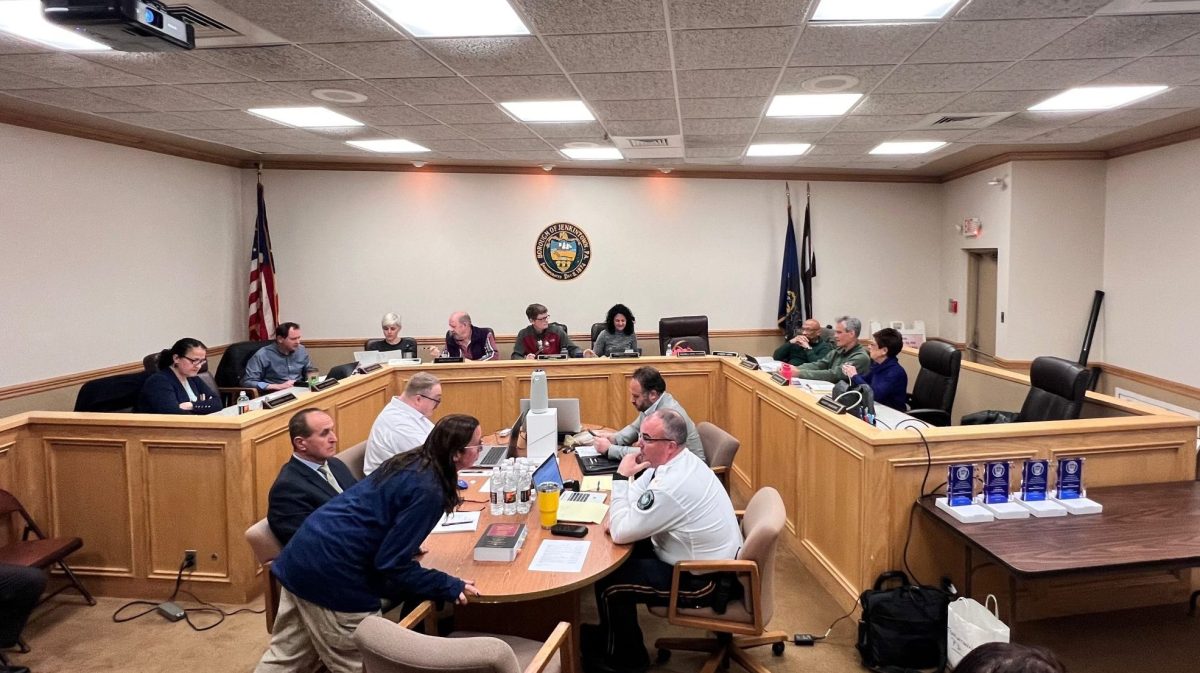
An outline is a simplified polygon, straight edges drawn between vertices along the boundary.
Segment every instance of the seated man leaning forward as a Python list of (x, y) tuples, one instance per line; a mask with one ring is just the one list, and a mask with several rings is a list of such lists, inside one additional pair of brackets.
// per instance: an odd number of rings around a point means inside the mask
[(600, 453), (606, 453), (610, 459), (619, 459), (628, 454), (638, 452), (638, 439), (641, 434), (641, 426), (647, 416), (661, 409), (671, 409), (682, 417), (686, 426), (686, 438), (682, 445), (705, 462), (705, 455), (698, 431), (684, 409), (666, 389), (665, 380), (655, 368), (648, 366), (643, 366), (634, 371), (628, 385), (631, 402), (640, 413), (629, 425), (617, 432), (599, 432), (593, 447)]
[(858, 373), (864, 374), (869, 371), (870, 358), (865, 348), (857, 342), (861, 328), (861, 321), (854, 317), (842, 316), (835, 324), (834, 338), (835, 348), (818, 360), (800, 366), (793, 371), (793, 376), (805, 379), (813, 379), (831, 382), (848, 381), (849, 379), (842, 366), (848, 364), (853, 365)]
[(494, 334), (491, 329), (473, 326), (469, 314), (462, 312), (454, 312), (450, 317), (448, 322), (449, 330), (446, 335), (445, 348), (431, 346), (427, 349), (433, 357), (462, 357), (466, 360), (496, 360), (499, 356)]
[(573, 342), (562, 327), (550, 323), (548, 309), (543, 305), (536, 303), (527, 306), (526, 314), (531, 325), (518, 332), (511, 359), (534, 359), (539, 355), (551, 355), (565, 352), (572, 358), (595, 356), (591, 350), (583, 350)]
[(393, 398), (384, 408), (374, 422), (367, 441), (363, 473), (369, 475), (383, 462), (395, 455), (409, 451), (422, 445), (434, 427), (430, 417), (442, 401), (442, 388), (438, 378), (426, 372), (418, 372), (409, 379), (402, 394)]
[(315, 408), (307, 408), (298, 412), (290, 419), (288, 429), (293, 449), (292, 457), (282, 468), (270, 490), (267, 516), (269, 527), (282, 546), (286, 545), (308, 516), (329, 500), (355, 484), (356, 480), (347, 466), (335, 457), (337, 442), (333, 420), (328, 414)]
[(801, 332), (775, 350), (773, 354), (773, 359), (797, 366), (817, 361), (833, 350), (833, 345), (828, 339), (822, 338), (822, 328), (820, 322), (811, 318), (803, 322)]
[[(708, 466), (681, 445), (687, 435), (686, 419), (672, 410), (659, 410), (646, 417), (639, 439), (640, 453), (629, 453), (623, 458), (618, 471), (630, 481), (613, 481), (612, 504), (606, 528), (615, 543), (636, 543), (630, 557), (611, 574), (596, 583), (595, 590), (600, 624), (582, 626), (583, 666), (588, 673), (642, 671), (650, 664), (637, 617), (637, 605), (667, 606), (674, 564), (683, 560), (734, 560), (744, 541), (729, 496)], [(682, 607), (696, 608), (711, 607), (723, 613), (725, 602), (741, 598), (741, 587), (733, 573), (683, 574), (679, 582)]]
[(242, 380), (243, 387), (255, 388), (261, 392), (269, 392), (290, 388), (299, 381), (304, 381), (309, 370), (314, 369), (306, 349), (301, 343), (302, 337), (300, 326), (292, 322), (283, 322), (276, 329), (274, 342), (258, 350), (248, 361)]

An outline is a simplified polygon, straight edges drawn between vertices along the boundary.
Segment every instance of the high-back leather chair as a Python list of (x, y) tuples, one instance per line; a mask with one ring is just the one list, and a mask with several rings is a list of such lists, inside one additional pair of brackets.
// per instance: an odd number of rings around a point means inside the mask
[(121, 374), (104, 377), (85, 382), (78, 391), (74, 407), (74, 412), (128, 412), (132, 411), (149, 374), (143, 371), (130, 374)]
[(338, 453), (335, 457), (344, 463), (357, 480), (362, 480), (365, 476), (364, 471), (366, 440), (348, 448)]
[(606, 329), (606, 322), (598, 322), (591, 325), (591, 345), (594, 350), (596, 341), (601, 332)]
[[(685, 626), (716, 633), (716, 638), (661, 638), (654, 643), (659, 652), (658, 661), (663, 664), (673, 649), (711, 653), (709, 659), (702, 670), (715, 671), (721, 662), (731, 659), (747, 670), (759, 673), (770, 673), (770, 669), (749, 657), (744, 649), (771, 643), (773, 655), (782, 656), (788, 635), (782, 631), (766, 631), (774, 610), (775, 557), (778, 539), (785, 523), (786, 514), (782, 498), (775, 489), (767, 487), (757, 491), (748, 504), (742, 520), (744, 544), (736, 560), (679, 561), (674, 566), (673, 588), (667, 607), (650, 607), (650, 613), (667, 618), (672, 625)], [(730, 601), (724, 614), (718, 614), (712, 608), (696, 609), (679, 608), (678, 589), (680, 572), (699, 572), (723, 571), (736, 573), (745, 593), (740, 600)]]
[(260, 349), (270, 344), (272, 340), (244, 341), (231, 344), (224, 352), (219, 363), (215, 377), (219, 392), (223, 394), (228, 393), (235, 395), (244, 389), (251, 398), (258, 396), (258, 390), (251, 388), (244, 388), (241, 382), (249, 359)]
[(706, 462), (716, 475), (728, 493), (729, 490), (729, 472), (737, 452), (740, 447), (740, 442), (726, 431), (712, 423), (705, 421), (696, 425), (697, 430), (704, 450)]
[(698, 337), (702, 340), (703, 350), (708, 352), (709, 338), (708, 316), (678, 316), (659, 319), (659, 334), (660, 354), (665, 355), (669, 354), (668, 343), (680, 337)]
[(908, 400), (910, 407), (909, 415), (935, 426), (949, 426), (952, 422), (951, 414), (956, 394), (961, 365), (962, 353), (952, 345), (941, 341), (927, 341), (921, 345), (918, 355), (919, 362), (921, 367)]
[(282, 550), (282, 546), (271, 530), (267, 519), (263, 518), (257, 522), (245, 531), (245, 537), (258, 561), (262, 566), (262, 575), (264, 586), (265, 619), (268, 633), (272, 632), (281, 594), (281, 586), (276, 578), (270, 573), (270, 565)]
[(1051, 356), (1041, 356), (1033, 361), (1030, 371), (1031, 388), (1017, 417), (1017, 422), (1025, 422), (1075, 419), (1080, 416), (1089, 381), (1089, 372), (1087, 368), (1071, 361)]
[[(408, 352), (416, 354), (418, 351), (418, 345), (416, 339), (409, 337), (402, 337), (399, 342), (400, 348), (394, 350), (399, 353)], [(364, 350), (377, 350), (384, 341), (382, 338), (367, 339), (364, 345)]]

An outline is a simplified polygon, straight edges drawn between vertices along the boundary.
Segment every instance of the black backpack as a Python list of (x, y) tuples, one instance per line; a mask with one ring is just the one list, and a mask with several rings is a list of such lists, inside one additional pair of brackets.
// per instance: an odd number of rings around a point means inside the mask
[[(936, 587), (912, 585), (905, 573), (898, 571), (882, 573), (876, 580), (872, 589), (860, 594), (861, 614), (859, 625), (857, 648), (862, 658), (863, 665), (872, 670), (893, 673), (918, 669), (945, 669), (946, 657), (947, 610), (953, 595)], [(898, 587), (883, 589), (884, 585), (894, 580), (900, 582)]]

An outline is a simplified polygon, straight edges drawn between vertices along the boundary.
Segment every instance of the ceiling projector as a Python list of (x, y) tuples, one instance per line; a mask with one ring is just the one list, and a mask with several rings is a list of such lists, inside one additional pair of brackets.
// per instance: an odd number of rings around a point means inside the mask
[(119, 51), (140, 52), (190, 50), (195, 48), (194, 29), (191, 25), (168, 13), (160, 5), (134, 0), (42, 0), (44, 18), (49, 22), (75, 31)]

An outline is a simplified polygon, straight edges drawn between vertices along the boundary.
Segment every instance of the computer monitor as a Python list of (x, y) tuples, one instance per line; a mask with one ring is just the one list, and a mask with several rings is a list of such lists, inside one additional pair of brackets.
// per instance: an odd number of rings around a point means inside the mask
[[(579, 398), (552, 398), (548, 400), (548, 407), (557, 409), (557, 431), (561, 433), (574, 434), (580, 432), (582, 428), (581, 424)], [(529, 398), (520, 399), (520, 408), (522, 417), (530, 410), (530, 402)]]

